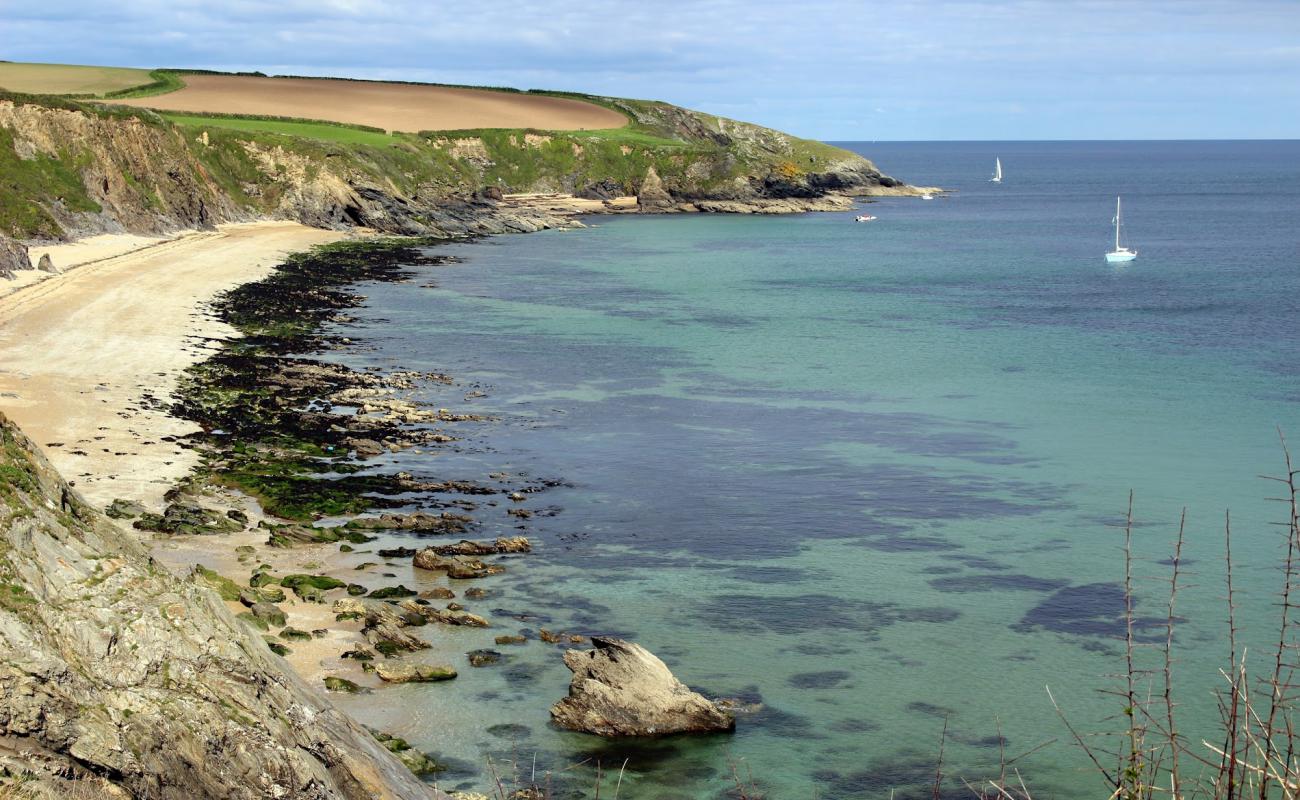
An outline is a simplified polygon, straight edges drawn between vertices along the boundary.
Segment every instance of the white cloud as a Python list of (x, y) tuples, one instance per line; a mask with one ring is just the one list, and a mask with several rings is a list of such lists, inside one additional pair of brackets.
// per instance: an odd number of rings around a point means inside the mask
[[(1221, 136), (1300, 135), (1300, 14), (1290, 0), (1127, 0), (934, 0), (773, 2), (769, 0), (670, 0), (658, 3), (495, 0), (470, 4), (411, 0), (286, 0), (272, 4), (250, 0), (123, 0), (117, 4), (72, 0), (38, 3), (0, 0), (5, 29), (2, 58), (150, 66), (186, 66), (572, 89), (662, 99), (752, 119), (807, 135), (852, 139), (848, 121), (879, 114), (871, 135), (883, 138), (992, 138), (1190, 135)], [(1114, 103), (1132, 110), (1123, 127), (1106, 129), (1101, 111)], [(991, 107), (1016, 108), (1013, 120), (986, 113)]]

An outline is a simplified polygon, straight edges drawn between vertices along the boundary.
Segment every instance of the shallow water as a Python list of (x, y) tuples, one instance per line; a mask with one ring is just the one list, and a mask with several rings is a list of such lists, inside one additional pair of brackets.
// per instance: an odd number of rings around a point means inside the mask
[[(764, 711), (740, 719), (736, 735), (615, 745), (549, 728), (547, 710), (569, 679), (552, 644), (505, 648), (506, 665), (468, 669), (451, 684), (400, 687), (342, 702), (363, 719), (465, 764), (465, 775), (443, 777), (443, 787), (534, 769), (577, 792), (626, 762), (622, 797), (716, 797), (732, 784), (732, 765), (775, 797), (928, 795), (944, 720), (949, 721), (944, 773), (976, 780), (996, 772), (999, 759), (1051, 744), (1015, 762), (1038, 797), (1092, 797), (1102, 788), (1054, 715), (1043, 687), (1049, 685), (1080, 728), (1113, 729), (1118, 700), (1097, 693), (1119, 668), (1121, 531), (1129, 490), (1135, 490), (1135, 543), (1143, 637), (1163, 638), (1166, 566), (1181, 509), (1187, 506), (1189, 583), (1178, 599), (1182, 729), (1204, 731), (1212, 721), (1216, 670), (1226, 658), (1221, 560), (1223, 509), (1232, 507), (1244, 635), (1264, 654), (1284, 543), (1270, 522), (1285, 519), (1261, 473), (1281, 472), (1276, 425), (1300, 438), (1300, 235), (1300, 143), (1148, 143), (854, 144), (895, 176), (959, 190), (939, 200), (887, 199), (871, 206), (879, 221), (855, 225), (851, 215), (594, 218), (588, 230), (499, 238), (450, 248), (464, 263), (426, 270), (411, 284), (365, 286), (370, 301), (348, 334), (369, 345), (350, 364), (449, 371), (460, 383), (428, 391), (432, 403), (500, 416), (500, 422), (459, 426), (456, 447), (391, 460), (421, 475), (482, 479), (498, 470), (565, 482), (522, 503), (538, 515), (521, 522), (496, 504), (479, 507), (481, 537), (523, 528), (541, 551), (489, 581), (493, 631), (425, 630), (454, 664), (498, 633), (541, 628), (632, 637), (665, 658), (683, 680), (713, 694), (761, 698)], [(1122, 193), (1135, 263), (1106, 265), (1115, 195)], [(986, 183), (995, 155), (1004, 161), (1005, 183)]]

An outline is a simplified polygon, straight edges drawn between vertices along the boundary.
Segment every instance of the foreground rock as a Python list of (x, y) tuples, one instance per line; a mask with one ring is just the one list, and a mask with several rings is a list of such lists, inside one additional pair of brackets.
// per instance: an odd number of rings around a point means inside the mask
[(18, 242), (0, 234), (0, 278), (14, 279), (14, 271), (33, 269), (30, 260), (27, 248)]
[(448, 665), (436, 665), (420, 663), (400, 663), (394, 664), (380, 663), (375, 666), (376, 673), (383, 681), (394, 683), (429, 682), (436, 682), (454, 679), (458, 676), (456, 670)]
[(442, 797), (416, 779), (384, 746), (308, 687), (227, 609), (215, 593), (159, 570), (137, 542), (88, 505), (56, 475), (31, 442), (0, 415), (0, 573), (6, 575), (0, 621), (0, 768), (25, 777), (25, 788), (54, 797), (73, 797), (91, 778), (111, 784), (94, 796), (180, 800), (290, 798), (309, 800), (384, 798), (395, 800)]
[(592, 637), (594, 649), (586, 651), (570, 650), (564, 654), (565, 664), (573, 673), (568, 696), (551, 707), (552, 720), (561, 728), (606, 736), (653, 736), (683, 733), (731, 731), (735, 726), (734, 717), (680, 682), (660, 659), (639, 645), (616, 638)]

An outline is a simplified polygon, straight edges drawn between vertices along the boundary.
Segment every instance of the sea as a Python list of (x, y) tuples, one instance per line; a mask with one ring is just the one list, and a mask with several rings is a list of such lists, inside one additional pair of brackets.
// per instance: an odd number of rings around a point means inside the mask
[[(1273, 476), (1284, 475), (1282, 434), (1300, 457), (1300, 141), (1136, 141), (1132, 142), (842, 142), (903, 181), (950, 190), (932, 200), (885, 197), (851, 212), (796, 215), (592, 216), (584, 229), (490, 238), (438, 248), (458, 263), (421, 269), (411, 282), (361, 286), (367, 302), (341, 331), (359, 346), (336, 356), (359, 368), (446, 371), (457, 382), (422, 389), (423, 401), (492, 418), (452, 426), (455, 443), (378, 462), (422, 476), (535, 484), (523, 503), (476, 497), (474, 537), (527, 534), (537, 550), (481, 584), (489, 597), (465, 605), (492, 618), (491, 630), (424, 628), (433, 658), (459, 666), (458, 679), (336, 700), (365, 723), (400, 735), (451, 764), (438, 786), (491, 793), (535, 781), (558, 797), (693, 798), (911, 798), (964, 795), (1005, 773), (1039, 799), (1104, 797), (1110, 790), (1065, 723), (1103, 752), (1126, 723), (1119, 688), (1125, 653), (1125, 522), (1132, 507), (1130, 567), (1139, 693), (1162, 697), (1168, 620), (1175, 619), (1171, 664), (1178, 728), (1188, 750), (1209, 758), (1229, 661), (1224, 515), (1230, 514), (1237, 636), (1252, 673), (1265, 677), (1277, 642), (1288, 514)], [(648, 647), (693, 689), (742, 703), (735, 733), (612, 742), (551, 727), (547, 708), (568, 690), (563, 648), (537, 640), (540, 631), (620, 636)], [(1116, 198), (1122, 196), (1130, 264), (1109, 264)], [(500, 664), (471, 669), (464, 653), (487, 646), (504, 654)], [(1184, 535), (1173, 609), (1169, 592), (1180, 519)], [(402, 568), (392, 572), (415, 589), (435, 581)], [(496, 634), (528, 634), (526, 646), (494, 646)], [(1004, 182), (988, 182), (996, 157), (1004, 164)]]

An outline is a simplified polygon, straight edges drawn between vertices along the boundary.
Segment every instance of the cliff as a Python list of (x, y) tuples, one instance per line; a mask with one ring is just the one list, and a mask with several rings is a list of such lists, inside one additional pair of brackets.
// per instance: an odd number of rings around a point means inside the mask
[(265, 645), (236, 620), (212, 591), (177, 578), (153, 563), (142, 547), (81, 500), (54, 471), (22, 433), (0, 414), (0, 765), (7, 776), (18, 776), (34, 797), (92, 796), (187, 800), (198, 798), (435, 798), (435, 793), (421, 783), (372, 736), (303, 685)]
[(225, 118), (179, 124), (148, 110), (83, 101), (0, 93), (0, 233), (19, 239), (60, 239), (101, 232), (154, 233), (264, 217), (289, 219), (320, 227), (364, 226), (391, 233), (436, 235), (537, 229), (553, 223), (542, 215), (499, 202), (503, 193), (556, 192), (597, 199), (638, 194), (642, 211), (787, 211), (848, 207), (847, 195), (909, 189), (854, 153), (750, 124), (728, 120), (656, 102), (595, 98), (629, 116), (629, 127), (607, 131), (546, 132), (519, 130), (490, 130), (387, 135), (356, 131), (356, 142), (229, 128)]

